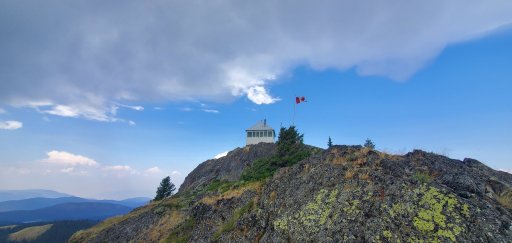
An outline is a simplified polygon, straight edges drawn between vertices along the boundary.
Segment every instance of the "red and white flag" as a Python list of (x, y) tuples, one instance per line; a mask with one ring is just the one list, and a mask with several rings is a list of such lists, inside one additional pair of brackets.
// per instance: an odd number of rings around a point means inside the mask
[(296, 104), (298, 104), (302, 102), (306, 102), (306, 100), (304, 96), (300, 97), (296, 97)]

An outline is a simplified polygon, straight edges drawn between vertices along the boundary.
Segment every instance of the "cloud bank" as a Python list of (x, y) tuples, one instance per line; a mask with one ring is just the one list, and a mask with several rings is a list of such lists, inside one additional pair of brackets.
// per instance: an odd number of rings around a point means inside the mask
[(53, 150), (47, 153), (47, 158), (4, 166), (0, 172), (0, 184), (3, 189), (12, 189), (43, 188), (66, 192), (78, 196), (96, 198), (121, 199), (138, 196), (154, 196), (155, 190), (163, 177), (171, 174), (173, 183), (178, 186), (183, 182), (184, 177), (180, 172), (173, 170), (164, 170), (156, 166), (149, 166), (140, 168), (136, 166), (126, 165), (114, 165), (102, 163), (86, 156), (74, 154), (69, 152)]
[[(377, 1), (373, 0), (353, 1), (239, 1), (231, 0), (209, 1), (124, 1), (116, 0), (102, 1), (94, 0), (64, 1), (48, 0), (28, 3), (24, 1), (1, 1), (0, 10), (0, 104), (18, 107), (28, 106), (49, 114), (68, 117), (79, 117), (101, 121), (117, 121), (116, 114), (119, 102), (202, 100), (222, 102), (245, 96), (255, 104), (268, 104), (278, 101), (268, 90), (269, 85), (298, 66), (307, 66), (317, 70), (330, 69), (343, 70), (354, 68), (360, 75), (381, 75), (396, 80), (405, 80), (433, 59), (448, 45), (481, 36), (512, 22), (512, 1), (498, 0), (490, 2), (444, 1)], [(142, 110), (141, 106), (127, 106), (135, 110)]]

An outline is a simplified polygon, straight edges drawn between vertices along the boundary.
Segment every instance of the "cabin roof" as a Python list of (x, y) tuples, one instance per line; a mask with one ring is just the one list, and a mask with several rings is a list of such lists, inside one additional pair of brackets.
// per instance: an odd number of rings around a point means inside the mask
[(247, 129), (245, 130), (248, 131), (256, 131), (271, 130), (275, 130), (267, 124), (266, 123), (265, 121), (260, 121), (255, 124)]

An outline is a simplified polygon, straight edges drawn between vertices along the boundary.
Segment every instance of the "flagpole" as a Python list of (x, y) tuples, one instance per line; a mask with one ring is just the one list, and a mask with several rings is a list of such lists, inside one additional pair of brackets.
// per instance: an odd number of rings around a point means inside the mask
[[(296, 109), (296, 105), (297, 105), (296, 101), (294, 100), (293, 111), (292, 126), (295, 126), (294, 120), (295, 120)], [(294, 98), (298, 97), (295, 95), (294, 95)]]
[(294, 103), (293, 114), (292, 125), (295, 126), (294, 122), (295, 118), (296, 108), (297, 103), (295, 101)]

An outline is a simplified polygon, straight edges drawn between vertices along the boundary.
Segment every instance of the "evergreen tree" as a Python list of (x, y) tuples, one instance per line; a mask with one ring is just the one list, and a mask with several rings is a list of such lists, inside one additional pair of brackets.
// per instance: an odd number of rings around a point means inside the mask
[(329, 135), (327, 146), (328, 144), (328, 148), (331, 148), (333, 145), (332, 141), (330, 136)]
[(168, 176), (164, 178), (163, 178), (161, 182), (159, 187), (157, 189), (156, 195), (154, 199), (156, 201), (164, 199), (172, 195), (175, 190), (176, 190), (175, 186), (171, 181), (169, 176)]
[(242, 173), (242, 179), (246, 181), (260, 180), (271, 176), (279, 168), (293, 165), (309, 156), (312, 150), (312, 149), (303, 144), (303, 135), (298, 132), (294, 126), (290, 126), (289, 128), (282, 127), (280, 130), (277, 143), (277, 152), (273, 157), (258, 159)]
[(375, 147), (375, 145), (368, 137), (365, 142), (364, 147), (372, 149), (376, 148)]
[(309, 155), (309, 153), (306, 149), (303, 142), (303, 134), (300, 134), (294, 126), (291, 126), (288, 128), (281, 127), (277, 143), (277, 157), (274, 158), (273, 164), (280, 166), (278, 167), (288, 166), (293, 164), (303, 159)]

